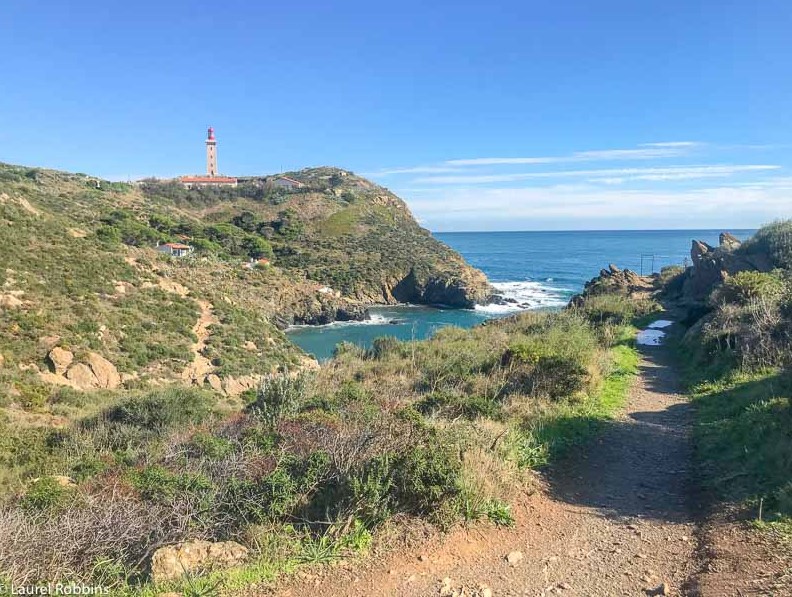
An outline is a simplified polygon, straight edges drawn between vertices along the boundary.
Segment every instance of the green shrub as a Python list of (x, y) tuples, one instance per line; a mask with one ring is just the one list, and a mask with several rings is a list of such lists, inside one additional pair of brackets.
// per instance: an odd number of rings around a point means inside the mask
[(471, 419), (482, 417), (496, 418), (500, 414), (501, 404), (495, 399), (477, 394), (470, 394), (457, 392), (450, 390), (438, 390), (427, 395), (415, 404), (415, 408), (424, 415), (435, 414), (444, 416), (448, 418), (454, 418), (462, 416)]
[(273, 429), (284, 418), (296, 414), (299, 404), (306, 397), (311, 379), (305, 371), (293, 376), (287, 372), (280, 374), (273, 374), (263, 378), (255, 401), (248, 406), (249, 410)]
[(420, 514), (432, 514), (446, 501), (452, 499), (458, 494), (461, 472), (461, 462), (450, 446), (439, 443), (431, 446), (417, 446), (405, 452), (393, 456), (393, 481), (397, 503), (405, 511)]
[(754, 271), (742, 271), (726, 279), (722, 286), (713, 295), (714, 302), (724, 301), (741, 305), (746, 305), (753, 301), (764, 301), (769, 304), (777, 303), (785, 293), (786, 287), (785, 281), (776, 273), (765, 273)]
[(71, 467), (72, 476), (78, 481), (82, 481), (96, 476), (106, 470), (108, 467), (107, 463), (94, 454), (85, 454), (76, 461)]
[(370, 527), (375, 527), (389, 518), (393, 505), (393, 490), (394, 484), (391, 454), (385, 454), (371, 460), (365, 464), (362, 470), (352, 475), (349, 481), (349, 498), (354, 510), (354, 514)]
[(305, 458), (299, 458), (293, 455), (285, 455), (272, 472), (263, 478), (255, 479), (232, 478), (225, 486), (221, 509), (239, 524), (254, 524), (281, 519), (292, 514), (297, 507), (301, 505), (308, 495), (314, 493), (327, 474), (329, 467), (329, 458), (325, 452), (313, 452)]
[(341, 358), (345, 357), (350, 358), (364, 358), (366, 355), (366, 350), (360, 346), (351, 342), (345, 341), (341, 341), (335, 347), (333, 353), (334, 358)]
[(144, 499), (162, 502), (168, 502), (179, 494), (208, 494), (213, 488), (211, 481), (203, 475), (194, 473), (174, 473), (160, 466), (150, 466), (138, 471), (131, 472), (130, 479), (132, 484)]
[(202, 422), (211, 414), (214, 404), (214, 399), (212, 395), (206, 392), (194, 389), (182, 388), (169, 388), (163, 390), (159, 390), (127, 400), (109, 410), (107, 416), (109, 421), (147, 429), (158, 429), (167, 428)]
[(485, 505), (485, 513), (489, 520), (498, 526), (514, 526), (515, 522), (514, 518), (511, 512), (511, 508), (509, 504), (497, 499), (489, 499)]
[(769, 256), (774, 267), (792, 269), (792, 220), (780, 220), (762, 227), (749, 239), (744, 242), (737, 252), (746, 255), (765, 255)]
[(216, 460), (224, 458), (234, 452), (235, 447), (233, 443), (227, 439), (213, 435), (209, 433), (197, 433), (192, 438), (190, 444), (191, 452), (195, 455), (205, 457), (212, 460)]
[(335, 395), (336, 400), (342, 404), (357, 403), (366, 402), (371, 398), (370, 394), (360, 382), (349, 380), (342, 383)]
[(47, 403), (52, 391), (51, 387), (44, 384), (33, 382), (17, 382), (16, 387), (19, 392), (18, 400), (24, 409), (32, 410), (41, 409)]
[(392, 355), (396, 355), (400, 356), (401, 354), (403, 343), (396, 338), (391, 336), (386, 336), (382, 337), (374, 338), (371, 351), (372, 355), (375, 359), (383, 359)]
[(597, 353), (596, 338), (591, 330), (579, 321), (558, 320), (565, 326), (555, 326), (552, 332), (522, 339), (511, 343), (501, 358), (502, 365), (508, 369), (508, 390), (513, 393), (521, 393), (532, 396), (543, 396), (556, 400), (572, 396), (587, 389), (591, 380), (589, 369)]
[(62, 485), (54, 478), (49, 476), (35, 480), (30, 486), (21, 500), (21, 505), (24, 509), (32, 511), (39, 510), (56, 510), (64, 506), (68, 497), (74, 493), (74, 489)]
[(587, 296), (582, 305), (575, 309), (594, 324), (614, 324), (619, 325), (632, 323), (637, 318), (647, 316), (660, 310), (660, 306), (655, 301), (647, 299), (643, 300), (633, 298), (618, 294), (608, 293)]
[(240, 437), (242, 444), (266, 453), (272, 451), (279, 443), (281, 438), (268, 427), (254, 426), (250, 426), (245, 428)]

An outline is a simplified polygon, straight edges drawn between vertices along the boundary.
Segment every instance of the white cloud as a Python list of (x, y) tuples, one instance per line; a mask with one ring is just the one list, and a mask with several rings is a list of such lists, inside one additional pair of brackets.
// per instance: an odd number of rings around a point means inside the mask
[(416, 179), (416, 183), (445, 185), (474, 184), (481, 184), (524, 181), (538, 179), (577, 177), (601, 178), (613, 185), (617, 178), (624, 180), (645, 180), (649, 181), (676, 180), (732, 176), (739, 173), (766, 171), (780, 169), (779, 165), (761, 164), (750, 164), (748, 165), (711, 165), (632, 168), (623, 168), (580, 170), (567, 170), (503, 174), (471, 175), (463, 174), (447, 176), (429, 176)]
[(670, 142), (662, 142), (646, 143), (639, 145), (642, 147), (695, 147), (705, 145), (704, 143), (691, 141), (672, 141)]
[(441, 173), (462, 172), (460, 168), (448, 166), (418, 166), (414, 167), (410, 167), (386, 169), (368, 173), (361, 173), (361, 176), (368, 177), (387, 176), (401, 174), (424, 174)]
[(441, 189), (434, 197), (428, 196), (409, 200), (410, 207), (425, 220), (438, 227), (438, 222), (451, 221), (457, 222), (468, 221), (474, 225), (480, 220), (500, 221), (510, 226), (519, 221), (528, 222), (551, 218), (562, 219), (577, 223), (607, 219), (614, 222), (624, 219), (645, 219), (648, 228), (658, 218), (677, 218), (681, 227), (704, 221), (708, 217), (732, 217), (735, 224), (758, 223), (789, 215), (789, 193), (792, 183), (789, 179), (779, 179), (775, 185), (751, 187), (710, 187), (701, 189), (663, 192), (654, 190), (640, 191), (622, 191), (582, 185), (563, 185), (532, 188), (466, 189)]
[(638, 148), (596, 150), (580, 151), (564, 156), (522, 157), (484, 157), (448, 160), (445, 164), (456, 166), (471, 166), (566, 163), (592, 161), (627, 160), (641, 160), (679, 157), (687, 154), (689, 150), (702, 144), (697, 142), (687, 141), (675, 141), (673, 142), (661, 142), (641, 144)]

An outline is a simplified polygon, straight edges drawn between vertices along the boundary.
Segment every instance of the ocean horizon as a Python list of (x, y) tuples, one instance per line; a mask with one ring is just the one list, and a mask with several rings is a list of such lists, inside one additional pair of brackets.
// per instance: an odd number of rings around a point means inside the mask
[(489, 319), (501, 317), (524, 310), (563, 308), (572, 296), (581, 291), (585, 283), (610, 264), (642, 274), (657, 272), (667, 266), (689, 264), (691, 242), (695, 239), (717, 246), (719, 233), (727, 231), (742, 239), (749, 237), (754, 229), (663, 229), (659, 230), (587, 230), (460, 232), (433, 232), (433, 236), (458, 252), (472, 265), (485, 273), (494, 287), (505, 297), (517, 301), (509, 305), (484, 305), (468, 310), (446, 309), (409, 305), (371, 307), (371, 320), (360, 322), (339, 322), (322, 326), (295, 326), (287, 332), (293, 342), (320, 360), (330, 358), (338, 342), (349, 342), (368, 349), (376, 337), (391, 336), (404, 340), (417, 340), (429, 337), (439, 329), (446, 326), (471, 327)]

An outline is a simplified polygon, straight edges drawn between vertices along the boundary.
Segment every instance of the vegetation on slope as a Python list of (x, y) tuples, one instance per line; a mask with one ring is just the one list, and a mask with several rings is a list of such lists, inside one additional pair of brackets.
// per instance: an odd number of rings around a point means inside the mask
[[(792, 516), (792, 380), (790, 373), (792, 345), (792, 221), (770, 224), (734, 251), (738, 255), (749, 255), (771, 264), (769, 271), (740, 271), (711, 287), (704, 304), (688, 305), (688, 331), (678, 344), (685, 363), (696, 408), (696, 449), (705, 482), (720, 498), (743, 506), (754, 517), (758, 516), (761, 503), (764, 520), (776, 521), (783, 529)], [(666, 280), (666, 288), (680, 287), (678, 278), (696, 274), (689, 271), (675, 273)]]
[[(147, 591), (147, 561), (156, 546), (186, 538), (233, 539), (251, 548), (250, 564), (241, 571), (184, 581), (199, 589), (222, 582), (227, 592), (301, 563), (327, 562), (368, 546), (379, 530), (395, 518), (421, 517), (441, 526), (479, 519), (510, 525), (509, 502), (525, 483), (528, 469), (545, 465), (570, 444), (590, 434), (621, 403), (636, 365), (635, 351), (629, 346), (629, 322), (635, 313), (610, 308), (611, 318), (580, 309), (556, 313), (527, 313), (466, 331), (447, 327), (428, 341), (404, 343), (392, 338), (380, 338), (369, 352), (342, 344), (335, 358), (315, 374), (272, 374), (242, 410), (225, 408), (203, 391), (181, 389), (142, 391), (92, 412), (64, 429), (32, 434), (6, 427), (2, 451), (7, 478), (17, 478), (0, 511), (0, 567), (9, 579), (28, 582), (51, 579), (99, 582), (124, 590)], [(59, 485), (51, 475), (66, 474), (78, 481), (75, 487)]]
[[(83, 175), (0, 164), (0, 316), (0, 408), (9, 407), (39, 416), (69, 414), (59, 404), (62, 383), (85, 390), (56, 369), (48, 355), (53, 348), (69, 352), (80, 365), (97, 354), (118, 371), (124, 391), (164, 383), (180, 383), (197, 359), (203, 359), (195, 380), (231, 395), (252, 387), (262, 375), (297, 366), (306, 358), (280, 331), (291, 323), (327, 323), (337, 319), (363, 319), (367, 303), (406, 300), (468, 306), (490, 293), (485, 278), (419, 226), (399, 198), (363, 179), (336, 169), (314, 169), (292, 174), (305, 184), (295, 192), (275, 188), (265, 179), (249, 178), (236, 188), (185, 188), (178, 182), (147, 181), (139, 185), (111, 183)], [(197, 250), (188, 258), (172, 259), (153, 250), (158, 242), (185, 241)], [(202, 317), (207, 338), (195, 335)], [(249, 260), (270, 260), (253, 266)]]

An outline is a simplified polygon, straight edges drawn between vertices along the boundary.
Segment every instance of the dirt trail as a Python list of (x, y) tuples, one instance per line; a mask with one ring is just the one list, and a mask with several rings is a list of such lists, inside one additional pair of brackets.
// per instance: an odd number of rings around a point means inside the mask
[(213, 366), (210, 360), (203, 355), (203, 351), (206, 346), (206, 341), (209, 336), (209, 327), (217, 321), (216, 317), (213, 312), (213, 306), (207, 301), (200, 299), (196, 299), (201, 311), (193, 330), (197, 340), (191, 347), (193, 358), (192, 362), (186, 367), (182, 373), (182, 379), (189, 381), (195, 384), (202, 385), (205, 378), (213, 370)]
[[(434, 539), (419, 552), (390, 554), (366, 570), (335, 571), (311, 583), (310, 589), (294, 588), (281, 594), (301, 595), (305, 590), (314, 595), (441, 595), (445, 577), (446, 594), (485, 595), (488, 589), (495, 595), (634, 595), (659, 594), (664, 582), (669, 593), (679, 593), (694, 568), (695, 529), (689, 510), (690, 408), (680, 393), (672, 370), (662, 362), (659, 349), (646, 349), (641, 374), (632, 390), (625, 414), (609, 425), (592, 444), (573, 452), (546, 477), (544, 490), (525, 498), (516, 511), (517, 525), (512, 529), (461, 529)], [(504, 556), (518, 550), (524, 558), (515, 565), (509, 565)]]
[[(544, 489), (524, 498), (515, 510), (517, 524), (512, 529), (483, 528), (459, 529), (445, 535), (435, 535), (418, 546), (405, 546), (356, 566), (341, 566), (278, 589), (277, 594), (296, 596), (384, 595), (529, 596), (559, 595), (578, 596), (657, 595), (792, 595), (786, 592), (760, 589), (751, 570), (741, 570), (733, 564), (745, 559), (739, 545), (751, 536), (739, 524), (717, 524), (715, 531), (698, 530), (694, 517), (696, 491), (692, 487), (691, 407), (680, 393), (679, 383), (663, 348), (644, 348), (640, 376), (632, 389), (624, 415), (611, 423), (591, 444), (574, 451), (544, 479)], [(711, 534), (729, 539), (731, 562), (713, 563), (713, 551), (700, 542), (714, 540)], [(516, 550), (522, 553), (522, 560), (511, 566), (505, 557)]]

